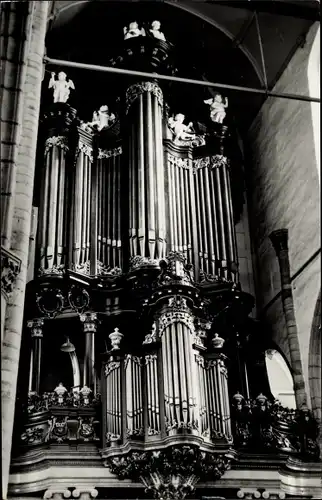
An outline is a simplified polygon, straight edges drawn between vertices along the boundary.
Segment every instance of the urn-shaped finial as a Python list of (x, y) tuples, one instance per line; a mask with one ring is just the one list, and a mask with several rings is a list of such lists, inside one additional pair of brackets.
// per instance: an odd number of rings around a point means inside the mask
[(116, 350), (120, 349), (120, 343), (123, 337), (123, 335), (119, 330), (118, 328), (114, 328), (114, 330), (109, 336), (111, 342), (112, 348), (112, 350)]
[(241, 394), (237, 391), (237, 392), (232, 398), (235, 404), (238, 405), (236, 404), (241, 404), (244, 399), (243, 395)]
[(225, 340), (218, 335), (218, 333), (215, 333), (215, 334), (211, 342), (212, 342), (213, 347), (216, 349), (221, 349), (223, 347)]
[(265, 405), (267, 401), (267, 397), (263, 394), (261, 393), (256, 397), (256, 401), (259, 406), (263, 406)]

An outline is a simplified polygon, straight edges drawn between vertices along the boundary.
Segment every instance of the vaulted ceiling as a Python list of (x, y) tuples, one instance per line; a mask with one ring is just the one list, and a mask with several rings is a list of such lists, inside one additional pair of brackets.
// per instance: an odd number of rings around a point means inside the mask
[[(95, 0), (71, 1), (52, 1), (51, 17), (48, 26), (47, 43), (47, 56), (54, 58), (93, 64), (107, 65), (123, 40), (123, 26), (134, 20), (141, 22), (159, 19), (167, 39), (173, 43), (180, 58), (180, 76), (195, 78), (245, 87), (264, 88), (266, 79), (269, 90), (273, 87), (299, 44), (304, 43), (306, 34), (319, 13), (318, 2), (308, 0), (304, 2), (280, 0), (260, 2), (252, 1), (217, 1), (207, 2), (202, 0), (184, 1), (148, 1), (144, 0), (126, 1)], [(94, 106), (107, 102), (109, 98), (114, 98), (118, 80), (105, 74), (71, 69), (67, 73), (75, 82), (76, 87), (74, 104), (88, 117)], [(263, 102), (264, 97), (247, 93), (226, 91), (239, 129), (246, 130)], [(183, 84), (171, 86), (173, 105), (180, 108), (173, 110), (194, 114), (199, 102), (210, 96), (208, 88), (197, 88)], [(258, 26), (263, 47), (264, 63), (263, 67), (258, 34)], [(48, 72), (56, 68), (47, 67)], [(257, 8), (257, 20), (254, 12)]]

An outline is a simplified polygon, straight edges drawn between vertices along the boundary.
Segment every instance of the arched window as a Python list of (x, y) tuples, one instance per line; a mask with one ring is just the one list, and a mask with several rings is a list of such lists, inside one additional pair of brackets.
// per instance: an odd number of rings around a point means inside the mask
[(280, 401), (283, 406), (294, 409), (296, 408), (296, 404), (294, 391), (293, 378), (285, 360), (277, 350), (270, 349), (265, 351), (265, 360), (271, 393), (274, 397)]

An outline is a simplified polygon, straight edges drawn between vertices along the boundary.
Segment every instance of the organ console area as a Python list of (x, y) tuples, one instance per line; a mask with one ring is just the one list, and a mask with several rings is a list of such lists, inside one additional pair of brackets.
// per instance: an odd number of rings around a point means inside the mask
[[(79, 111), (59, 97), (42, 113), (35, 195), (38, 217), (34, 251), (33, 278), (28, 284), (26, 296), (25, 327), (19, 389), (19, 419), (16, 424), (15, 459), (23, 469), (23, 457), (35, 449), (46, 450), (62, 460), (71, 446), (81, 462), (87, 449), (95, 463), (103, 464), (117, 478), (138, 482), (157, 498), (182, 498), (193, 491), (197, 484), (220, 479), (239, 459), (241, 453), (251, 455), (260, 443), (262, 453), (299, 455), (312, 448), (314, 439), (300, 422), (302, 414), (282, 407), (271, 396), (264, 362), (266, 345), (259, 329), (249, 317), (255, 301), (240, 286), (235, 225), (238, 219), (236, 192), (242, 197), (242, 186), (236, 186), (240, 165), (236, 159), (236, 144), (229, 114), (233, 112), (214, 95), (210, 114), (203, 124), (196, 114), (188, 125), (189, 104), (183, 109), (170, 109), (169, 88), (156, 78), (135, 80), (122, 80), (117, 101), (104, 103), (89, 123), (84, 123)], [(143, 36), (140, 28), (131, 26), (112, 66), (171, 74), (181, 66), (172, 44), (163, 36)], [(305, 445), (295, 437), (300, 427)], [(199, 108), (207, 111), (202, 100)]]

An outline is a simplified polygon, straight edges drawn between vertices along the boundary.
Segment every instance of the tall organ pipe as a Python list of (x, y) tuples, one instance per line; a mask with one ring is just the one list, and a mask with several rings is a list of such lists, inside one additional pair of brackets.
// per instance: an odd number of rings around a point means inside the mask
[(37, 240), (37, 244), (39, 251), (39, 266), (42, 271), (49, 272), (53, 269), (65, 264), (66, 242), (64, 227), (67, 207), (66, 176), (66, 170), (65, 168), (67, 145), (64, 137), (53, 137), (47, 140), (45, 151), (45, 157), (41, 185), (40, 203), (39, 212), (39, 226)]
[[(129, 244), (131, 257), (138, 255), (154, 258), (161, 258), (165, 256), (165, 206), (162, 132), (162, 93), (157, 84), (149, 82), (143, 82), (131, 86), (127, 91), (126, 96), (129, 113), (129, 130), (130, 134), (129, 143), (129, 192), (131, 199), (129, 210)], [(135, 241), (138, 236), (138, 245), (136, 248)], [(136, 212), (136, 202), (138, 207)]]

